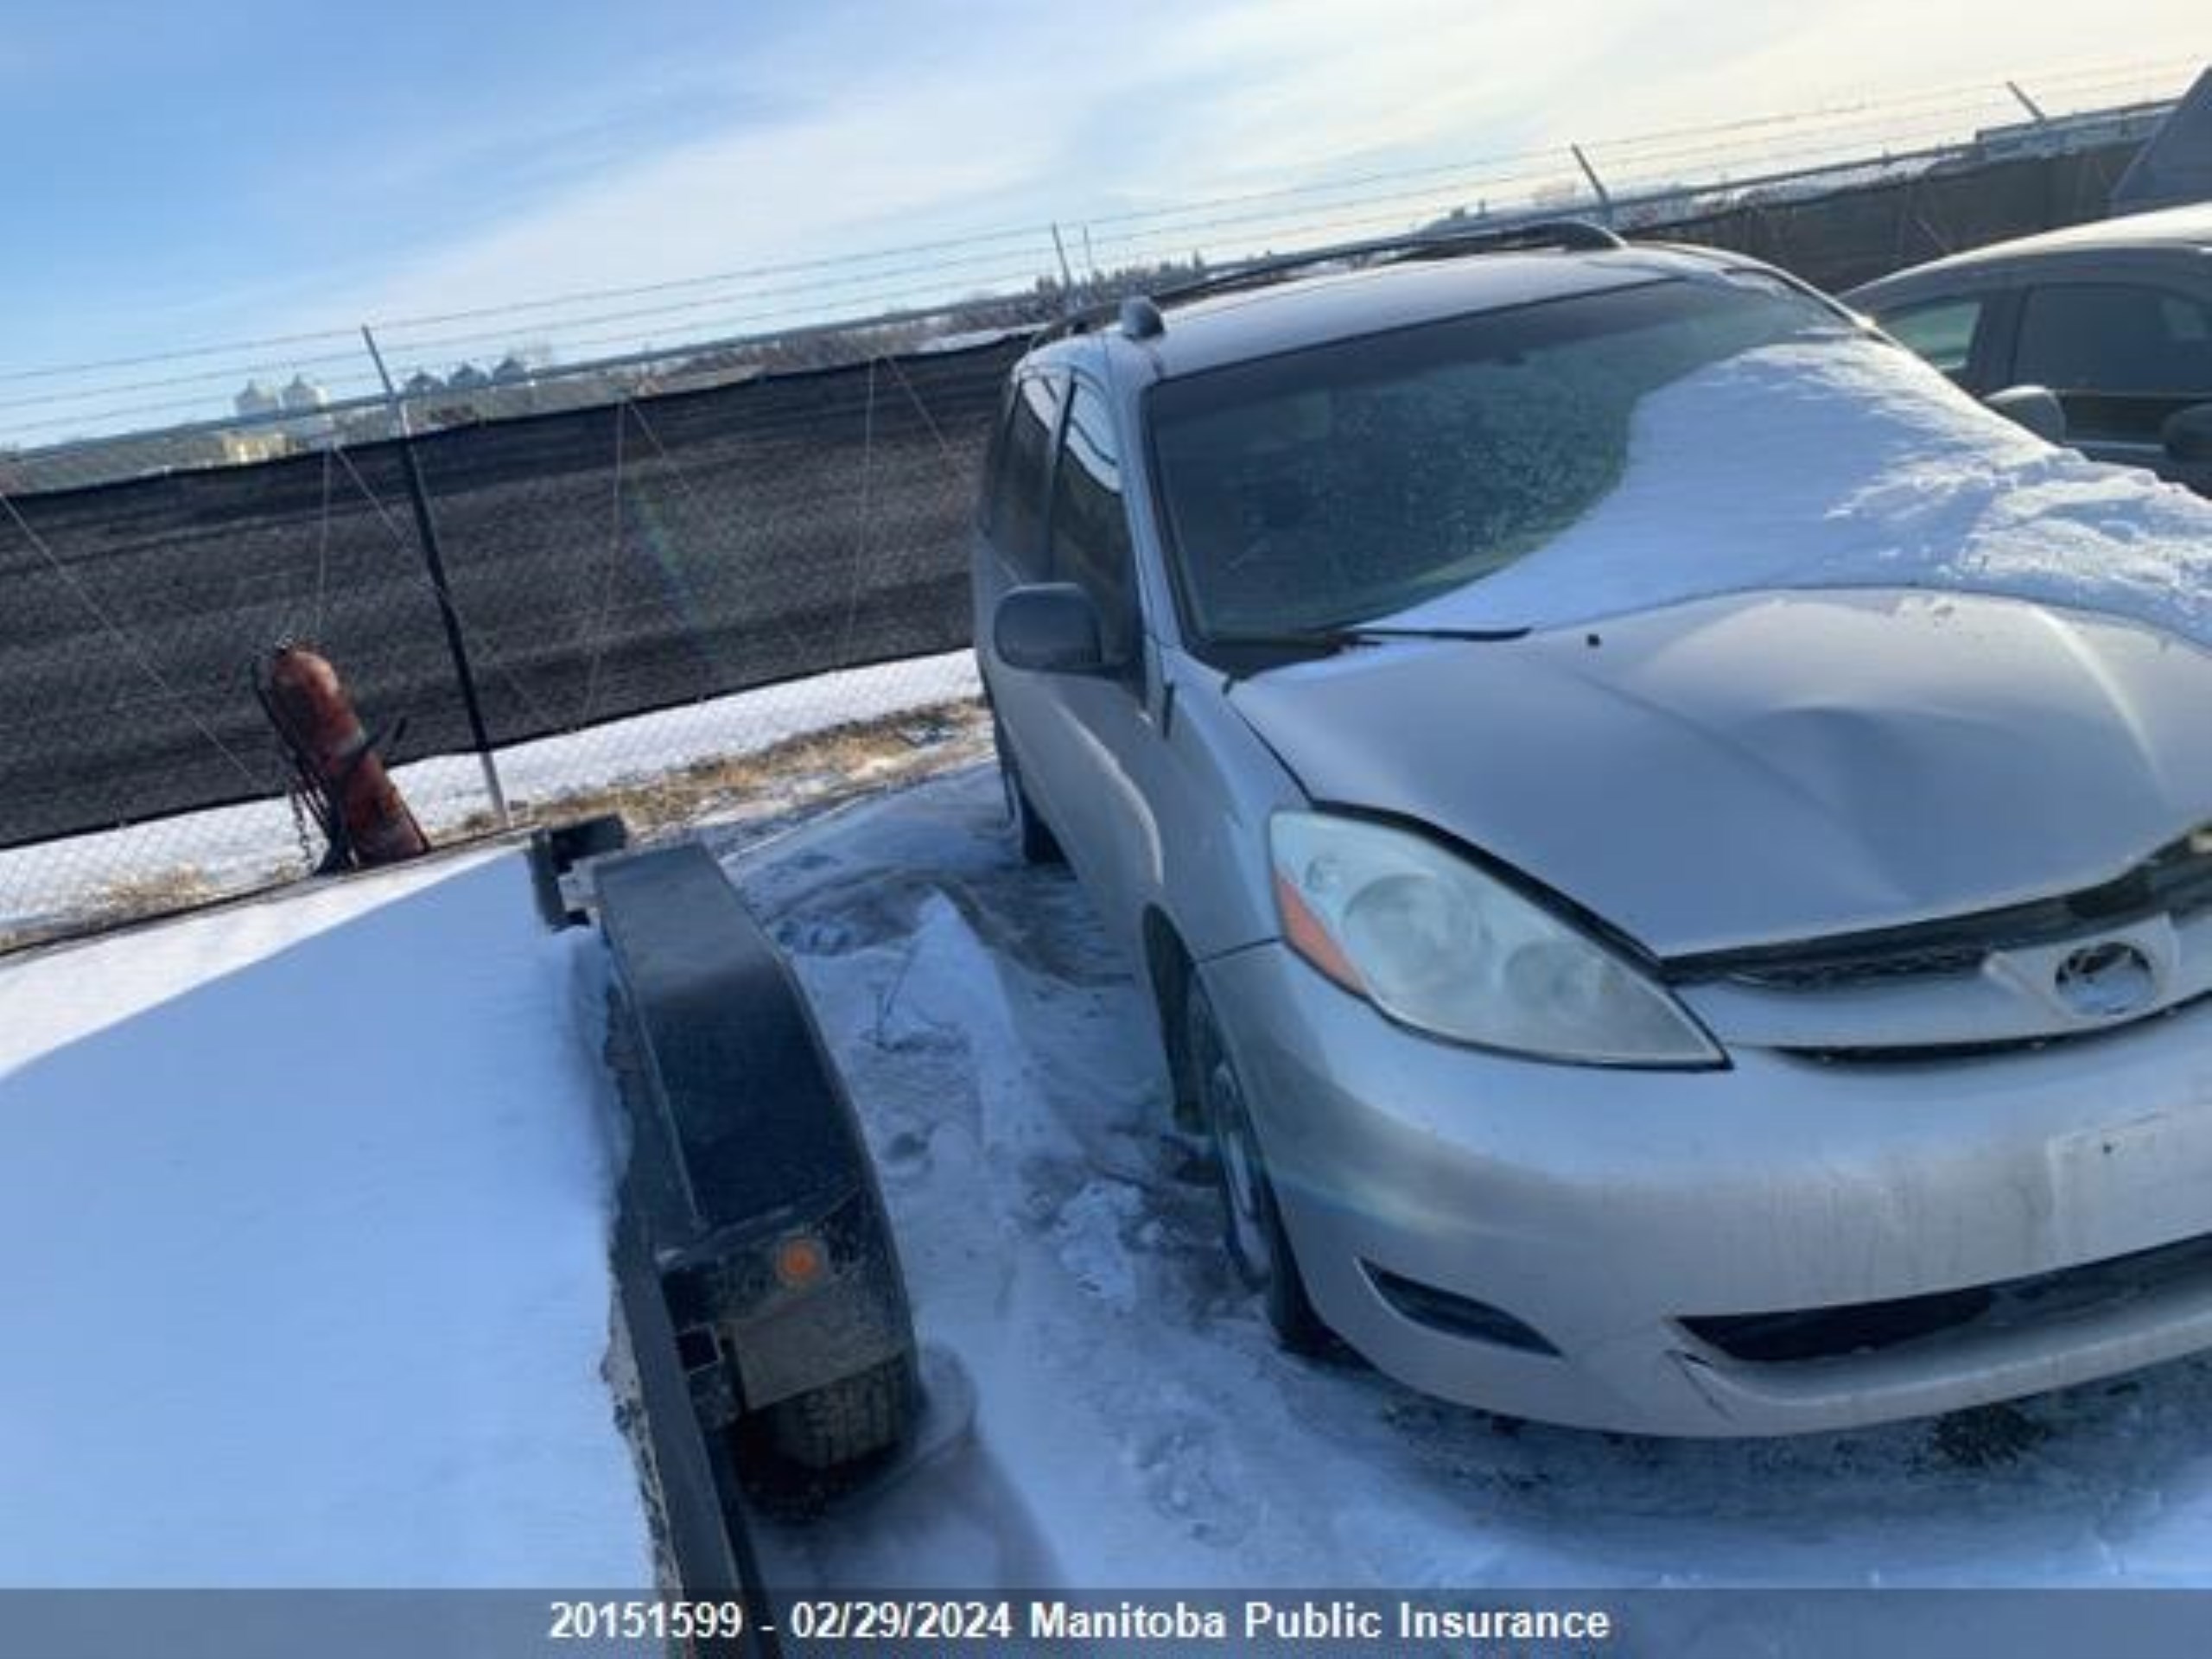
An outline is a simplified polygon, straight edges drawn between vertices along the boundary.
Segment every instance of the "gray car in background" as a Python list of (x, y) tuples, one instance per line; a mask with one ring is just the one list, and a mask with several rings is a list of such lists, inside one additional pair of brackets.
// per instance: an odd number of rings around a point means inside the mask
[[(2145, 625), (2008, 598), (1859, 588), (1727, 592), (1611, 611), (1601, 623), (1437, 622), (1437, 601), (1507, 584), (1544, 548), (1620, 497), (1638, 413), (1691, 378), (1846, 353), (1897, 365), (1904, 399), (1957, 400), (1851, 314), (1751, 262), (1708, 251), (1630, 246), (1584, 226), (1499, 245), (1421, 245), (1339, 268), (1267, 272), (1077, 321), (1035, 346), (1011, 377), (975, 542), (976, 639), (1021, 846), (1034, 858), (1064, 853), (1148, 987), (1180, 1116), (1217, 1148), (1230, 1252), (1287, 1345), (1313, 1351), (1337, 1338), (1416, 1389), (1529, 1418), (1664, 1434), (1736, 1435), (1827, 1429), (1953, 1408), (2096, 1376), (2212, 1345), (2212, 655)], [(1630, 556), (1694, 560), (1715, 502), (1689, 500), (1631, 525)], [(1821, 420), (1859, 418), (1849, 391), (1821, 394)], [(1968, 431), (2025, 442), (1965, 407)]]
[(2059, 419), (2044, 432), (2101, 461), (2143, 467), (2212, 495), (2212, 202), (2128, 216), (1986, 246), (1891, 276), (1852, 291), (1846, 299), (1969, 391), (2005, 404), (2042, 391), (2056, 395)]

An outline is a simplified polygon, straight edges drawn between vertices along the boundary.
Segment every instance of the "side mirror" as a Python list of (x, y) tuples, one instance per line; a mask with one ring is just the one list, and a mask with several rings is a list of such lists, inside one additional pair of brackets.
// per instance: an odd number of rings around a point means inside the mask
[(2022, 385), (2004, 389), (1989, 396), (1985, 401), (1987, 407), (2050, 443), (2061, 444), (2066, 442), (2067, 419), (2063, 404), (2055, 394), (2043, 386)]
[(998, 658), (1009, 667), (1040, 674), (1100, 674), (1107, 670), (1099, 613), (1089, 594), (1074, 583), (1045, 583), (1016, 587), (1001, 598), (993, 618), (993, 645)]
[(2169, 416), (2162, 427), (2161, 436), (2164, 446), (2172, 460), (2190, 463), (2212, 463), (2212, 401), (2185, 407)]

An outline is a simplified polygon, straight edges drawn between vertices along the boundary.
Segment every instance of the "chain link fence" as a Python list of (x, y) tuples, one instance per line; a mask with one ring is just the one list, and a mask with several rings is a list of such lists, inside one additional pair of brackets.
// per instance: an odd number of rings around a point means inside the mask
[[(1015, 340), (439, 430), (410, 440), (486, 734), (514, 801), (527, 814), (567, 797), (581, 804), (626, 780), (693, 775), (704, 791), (735, 780), (744, 758), (797, 745), (823, 753), (827, 734), (902, 719), (945, 740), (964, 737), (974, 676), (959, 652), (969, 639), (964, 554), (979, 461)], [(41, 938), (110, 912), (156, 909), (294, 875), (315, 856), (281, 798), (286, 775), (253, 691), (254, 671), (279, 641), (308, 641), (338, 665), (433, 836), (489, 829), (494, 822), (398, 441), (380, 440), (259, 463), (9, 498), (0, 548), (0, 939)], [(869, 756), (847, 751), (834, 764), (866, 769)]]

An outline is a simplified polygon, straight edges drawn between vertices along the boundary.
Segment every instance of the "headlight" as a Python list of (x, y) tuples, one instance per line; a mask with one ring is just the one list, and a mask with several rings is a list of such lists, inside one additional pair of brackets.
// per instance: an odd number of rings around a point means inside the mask
[(1674, 999), (1633, 965), (1497, 880), (1420, 836), (1357, 818), (1283, 811), (1269, 824), (1274, 890), (1287, 942), (1319, 970), (1408, 1027), (1439, 1037), (1535, 1057), (1591, 1064), (1669, 1067), (1720, 1065), (1725, 1057)]

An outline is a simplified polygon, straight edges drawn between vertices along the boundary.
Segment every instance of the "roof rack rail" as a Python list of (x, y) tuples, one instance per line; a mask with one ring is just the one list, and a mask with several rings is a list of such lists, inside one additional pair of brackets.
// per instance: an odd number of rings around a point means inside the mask
[(1037, 344), (1117, 323), (1130, 339), (1151, 338), (1162, 331), (1164, 308), (1200, 298), (1266, 285), (1303, 271), (1336, 264), (1450, 259), (1489, 252), (1542, 248), (1570, 251), (1602, 251), (1630, 245), (1612, 229), (1590, 220), (1566, 218), (1537, 219), (1464, 232), (1431, 231), (1333, 245), (1287, 255), (1262, 257), (1145, 296), (1140, 294), (1087, 307), (1044, 328), (1034, 338)]
[(1330, 245), (1294, 254), (1266, 257), (1167, 289), (1153, 297), (1163, 306), (1274, 281), (1300, 270), (1338, 263), (1447, 259), (1491, 252), (1551, 247), (1565, 251), (1601, 251), (1624, 248), (1627, 243), (1610, 228), (1592, 221), (1569, 218), (1541, 219), (1467, 232), (1426, 232)]

